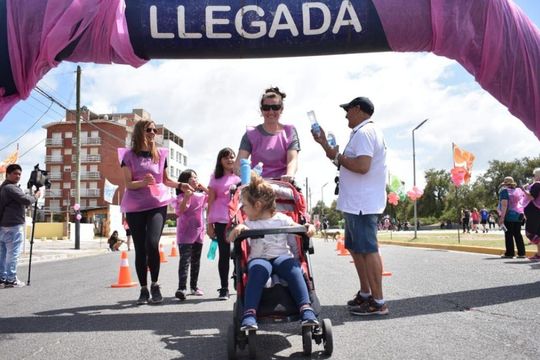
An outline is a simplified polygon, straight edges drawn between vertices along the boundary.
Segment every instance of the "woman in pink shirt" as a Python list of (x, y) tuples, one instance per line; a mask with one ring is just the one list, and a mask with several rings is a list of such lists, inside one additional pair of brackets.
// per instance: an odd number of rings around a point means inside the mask
[(260, 100), (260, 110), (264, 119), (263, 123), (255, 127), (249, 127), (242, 138), (239, 149), (238, 158), (235, 165), (238, 173), (240, 165), (240, 159), (246, 159), (250, 157), (252, 166), (256, 166), (261, 161), (263, 164), (262, 178), (280, 178), (284, 181), (292, 182), (297, 170), (298, 153), (300, 148), (297, 131), (293, 125), (286, 125), (281, 123), (280, 119), (284, 106), (283, 101), (287, 94), (280, 91), (278, 87), (273, 87), (266, 89)]
[(211, 176), (210, 182), (208, 188), (208, 203), (207, 232), (209, 237), (218, 241), (219, 253), (218, 267), (221, 284), (219, 291), (219, 299), (223, 300), (227, 300), (229, 296), (228, 284), (229, 280), (230, 254), (230, 245), (226, 240), (225, 230), (229, 220), (228, 205), (232, 195), (236, 189), (241, 180), (238, 176), (234, 174), (235, 159), (236, 155), (232, 149), (228, 148), (223, 148), (218, 154), (214, 172)]

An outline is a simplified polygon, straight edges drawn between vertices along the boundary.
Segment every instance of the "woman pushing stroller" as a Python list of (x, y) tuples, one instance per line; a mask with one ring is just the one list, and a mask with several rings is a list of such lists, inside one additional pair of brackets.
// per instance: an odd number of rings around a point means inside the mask
[[(256, 314), (264, 287), (273, 272), (286, 281), (291, 294), (299, 309), (301, 317), (302, 326), (313, 326), (320, 325), (311, 304), (308, 291), (299, 262), (295, 259), (289, 244), (295, 244), (294, 235), (284, 234), (272, 234), (256, 239), (249, 239), (250, 250), (248, 260), (248, 275), (244, 303), (244, 312), (242, 317), (240, 331), (258, 330)], [(284, 214), (276, 212), (276, 198), (273, 187), (256, 174), (252, 173), (250, 184), (241, 189), (243, 210), (247, 218), (244, 224), (239, 224), (232, 230), (227, 239), (231, 243), (242, 232), (249, 229), (262, 229), (289, 226), (301, 226)], [(313, 226), (306, 224), (307, 229), (306, 236), (312, 236), (316, 230)]]

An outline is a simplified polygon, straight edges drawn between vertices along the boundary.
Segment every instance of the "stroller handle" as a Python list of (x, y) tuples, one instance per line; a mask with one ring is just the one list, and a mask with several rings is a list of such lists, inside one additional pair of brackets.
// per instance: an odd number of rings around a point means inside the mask
[(305, 240), (310, 238), (306, 235), (307, 229), (303, 226), (288, 226), (286, 227), (282, 227), (259, 229), (252, 229), (244, 231), (235, 238), (235, 243), (239, 243), (247, 238), (261, 238), (266, 235), (277, 234), (294, 234), (302, 236)]

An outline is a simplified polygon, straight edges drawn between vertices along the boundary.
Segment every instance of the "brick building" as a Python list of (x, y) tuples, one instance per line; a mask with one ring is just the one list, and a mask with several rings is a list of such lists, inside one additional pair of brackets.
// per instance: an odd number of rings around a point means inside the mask
[[(82, 222), (94, 222), (98, 219), (105, 219), (107, 215), (108, 203), (103, 199), (105, 178), (111, 183), (119, 186), (114, 196), (112, 204), (119, 205), (124, 191), (122, 172), (120, 168), (117, 152), (118, 147), (129, 147), (131, 143), (131, 137), (133, 126), (138, 120), (151, 119), (150, 114), (142, 109), (133, 109), (131, 113), (96, 114), (89, 111), (81, 111), (80, 192), (80, 205), (83, 218)], [(46, 191), (44, 209), (47, 214), (58, 221), (64, 221), (75, 203), (76, 159), (76, 124), (74, 111), (66, 111), (66, 120), (50, 123), (43, 126), (47, 131), (45, 164), (51, 183), (51, 188)], [(187, 167), (187, 152), (183, 146), (183, 139), (162, 125), (156, 124), (158, 131), (156, 141), (160, 147), (165, 147), (169, 149), (169, 156), (167, 163), (170, 177), (176, 179), (181, 171)], [(74, 221), (72, 212), (69, 221)]]

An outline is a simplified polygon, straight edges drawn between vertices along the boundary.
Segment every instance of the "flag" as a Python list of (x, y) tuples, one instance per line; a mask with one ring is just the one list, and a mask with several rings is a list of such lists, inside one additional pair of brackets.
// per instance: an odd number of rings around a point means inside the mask
[(111, 183), (106, 179), (105, 178), (104, 187), (104, 200), (109, 203), (113, 203), (113, 198), (117, 188), (118, 188), (118, 186)]
[(4, 160), (0, 162), (0, 173), (5, 173), (6, 171), (7, 166), (8, 166), (17, 162), (18, 158), (18, 148)]
[(462, 149), (453, 143), (453, 153), (454, 169), (461, 168), (465, 170), (464, 181), (467, 185), (469, 183), (471, 176), (473, 164), (476, 156), (472, 153)]

